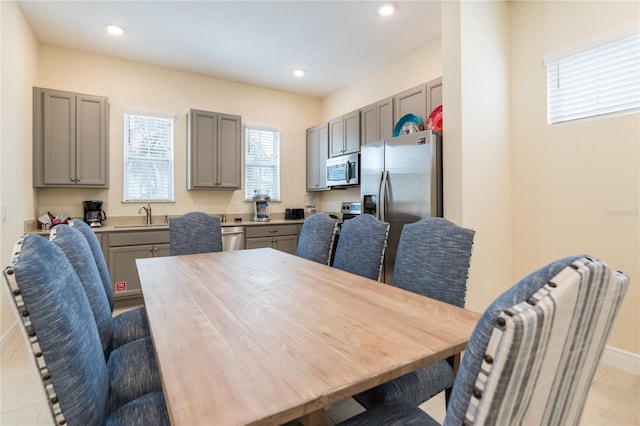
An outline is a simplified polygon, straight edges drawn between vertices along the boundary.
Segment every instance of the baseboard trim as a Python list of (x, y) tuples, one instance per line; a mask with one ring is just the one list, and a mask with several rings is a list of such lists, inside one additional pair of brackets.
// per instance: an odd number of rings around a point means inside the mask
[(19, 331), (18, 324), (14, 323), (5, 333), (0, 339), (0, 356), (3, 356), (8, 347), (13, 343), (15, 339), (19, 337), (20, 333)]
[(638, 354), (610, 346), (606, 346), (601, 361), (601, 363), (612, 366), (634, 375), (640, 375), (640, 354)]

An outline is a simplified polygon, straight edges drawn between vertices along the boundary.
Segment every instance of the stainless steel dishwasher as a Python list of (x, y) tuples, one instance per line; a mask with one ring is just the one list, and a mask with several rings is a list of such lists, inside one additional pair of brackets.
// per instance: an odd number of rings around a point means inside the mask
[(235, 226), (231, 227), (222, 227), (221, 230), (223, 247), (223, 251), (228, 251), (239, 250), (244, 249), (244, 227), (240, 226)]

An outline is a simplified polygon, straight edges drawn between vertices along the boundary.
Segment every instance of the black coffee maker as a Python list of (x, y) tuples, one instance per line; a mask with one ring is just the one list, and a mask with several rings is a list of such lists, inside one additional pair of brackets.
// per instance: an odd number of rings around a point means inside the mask
[(102, 209), (103, 201), (99, 200), (83, 200), (84, 214), (84, 221), (92, 227), (101, 227), (103, 220), (106, 220), (106, 213)]

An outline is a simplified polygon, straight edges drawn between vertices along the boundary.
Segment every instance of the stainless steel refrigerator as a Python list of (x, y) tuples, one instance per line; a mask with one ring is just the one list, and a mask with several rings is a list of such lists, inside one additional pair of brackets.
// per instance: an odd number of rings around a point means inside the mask
[(431, 216), (442, 216), (442, 140), (440, 132), (422, 131), (361, 146), (360, 171), (360, 180), (362, 212), (371, 214), (390, 224), (388, 243), (385, 253), (383, 281), (391, 284), (398, 243), (403, 226)]

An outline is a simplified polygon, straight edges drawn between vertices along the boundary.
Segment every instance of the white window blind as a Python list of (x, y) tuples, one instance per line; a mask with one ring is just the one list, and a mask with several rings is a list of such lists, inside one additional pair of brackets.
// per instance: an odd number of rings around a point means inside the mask
[(173, 178), (173, 118), (124, 113), (124, 201), (173, 201), (174, 197)]
[(624, 37), (575, 53), (561, 57), (545, 58), (545, 64), (547, 68), (547, 88), (548, 124), (552, 124), (596, 116), (640, 110), (640, 34), (627, 35), (631, 31), (627, 31)]
[(279, 131), (267, 129), (253, 128), (245, 127), (245, 200), (251, 200), (255, 194), (264, 194), (269, 196), (271, 200), (280, 200), (280, 172), (279, 149)]

